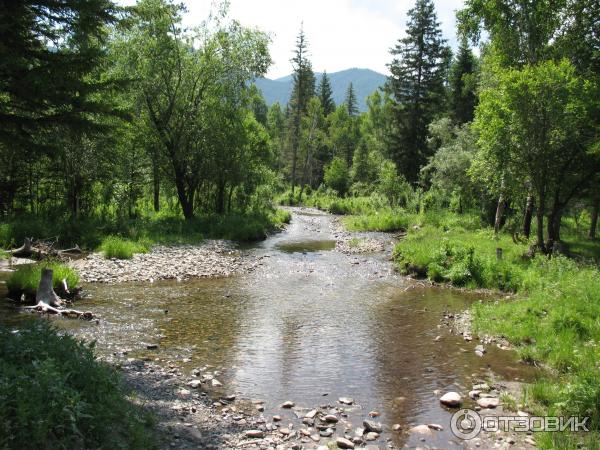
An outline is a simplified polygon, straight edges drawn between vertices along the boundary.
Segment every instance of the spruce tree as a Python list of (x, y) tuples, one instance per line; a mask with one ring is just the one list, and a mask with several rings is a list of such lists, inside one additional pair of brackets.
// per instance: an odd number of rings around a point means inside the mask
[[(75, 131), (96, 130), (98, 126), (97, 115), (113, 112), (110, 104), (104, 100), (103, 93), (109, 83), (99, 81), (95, 75), (105, 56), (104, 46), (108, 25), (116, 20), (117, 8), (111, 0), (65, 1), (33, 0), (5, 1), (0, 2), (0, 143), (10, 148), (18, 147), (29, 150), (40, 145), (39, 133), (52, 132), (58, 127)], [(43, 147), (50, 147), (52, 139), (46, 139)]]
[(450, 89), (450, 108), (452, 117), (457, 124), (469, 122), (473, 120), (477, 98), (475, 90), (476, 86), (476, 59), (468, 45), (466, 39), (463, 39), (461, 43), (457, 54), (450, 71), (449, 81)]
[(318, 93), (325, 116), (327, 116), (334, 111), (336, 106), (332, 97), (332, 90), (328, 75), (325, 70), (321, 76), (320, 85), (319, 83)]
[(291, 146), (292, 150), (291, 175), (291, 191), (293, 197), (296, 182), (297, 162), (298, 152), (300, 143), (301, 125), (302, 116), (306, 114), (309, 100), (315, 95), (315, 78), (311, 63), (308, 58), (308, 43), (302, 27), (301, 28), (296, 43), (296, 48), (293, 59), (291, 60), (293, 68), (293, 84), (292, 95), (290, 100), (291, 122)]
[(393, 122), (395, 129), (388, 142), (390, 155), (396, 163), (399, 171), (411, 182), (417, 182), (420, 168), (426, 163), (429, 152), (426, 141), (428, 125), (434, 117), (443, 107), (445, 92), (445, 81), (451, 52), (443, 38), (432, 0), (417, 0), (415, 7), (408, 11), (409, 19), (405, 38), (400, 39), (391, 52), (393, 59), (389, 66), (391, 74), (385, 86), (395, 102)]
[(349, 117), (355, 117), (358, 113), (357, 101), (352, 82), (350, 82), (346, 94), (345, 103), (348, 113)]

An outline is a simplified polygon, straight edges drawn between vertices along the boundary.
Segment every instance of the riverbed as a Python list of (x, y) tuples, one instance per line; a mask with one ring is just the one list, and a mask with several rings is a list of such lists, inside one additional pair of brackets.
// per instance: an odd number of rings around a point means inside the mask
[[(488, 345), (483, 358), (474, 352), (477, 341), (469, 342), (442, 325), (443, 316), (465, 310), (482, 295), (428, 285), (397, 274), (390, 259), (395, 237), (382, 233), (353, 233), (354, 242), (377, 242), (376, 251), (350, 252), (340, 250), (341, 233), (333, 216), (315, 210), (294, 208), (292, 222), (285, 230), (260, 243), (238, 247), (239, 257), (252, 262), (252, 270), (225, 277), (179, 281), (129, 282), (110, 284), (84, 283), (85, 296), (76, 306), (93, 312), (101, 319), (97, 322), (57, 319), (57, 324), (78, 337), (96, 341), (99, 354), (110, 361), (142, 360), (175, 367), (185, 375), (207, 371), (223, 386), (214, 388), (216, 398), (225, 392), (239, 399), (260, 399), (264, 407), (263, 417), (282, 416), (282, 423), (303, 426), (292, 409), (280, 408), (286, 400), (308, 410), (320, 406), (340, 407), (339, 397), (351, 398), (353, 402), (344, 409), (344, 426), (337, 427), (336, 434), (341, 437), (345, 428), (353, 430), (372, 414), (385, 430), (370, 444), (381, 447), (428, 446), (449, 448), (464, 444), (449, 431), (452, 412), (439, 404), (440, 391), (468, 392), (474, 383), (493, 379), (525, 381), (535, 376), (533, 369), (518, 362), (514, 353)], [(15, 325), (24, 317), (5, 305), (0, 312), (3, 321)], [(406, 431), (419, 424), (441, 424), (443, 429), (423, 435)], [(304, 444), (304, 449), (326, 444), (326, 438), (318, 444)]]

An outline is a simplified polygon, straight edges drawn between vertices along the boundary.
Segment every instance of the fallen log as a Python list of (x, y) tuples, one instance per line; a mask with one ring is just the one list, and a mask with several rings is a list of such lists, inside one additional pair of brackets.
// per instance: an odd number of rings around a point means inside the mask
[(10, 254), (15, 257), (21, 257), (25, 258), (30, 257), (33, 253), (32, 239), (30, 238), (25, 238), (24, 240), (24, 244), (20, 247), (16, 249), (12, 250), (9, 251)]
[[(62, 307), (64, 301), (54, 292), (52, 280), (53, 276), (53, 269), (43, 269), (36, 296), (37, 305), (26, 307), (24, 309), (44, 314), (51, 314), (60, 315), (66, 317), (75, 317), (87, 320), (92, 320), (94, 317), (93, 313), (88, 311), (84, 312), (72, 309)], [(66, 280), (62, 281), (66, 286)]]
[(66, 255), (64, 256), (73, 255), (78, 255), (82, 254), (82, 251), (78, 245), (74, 245), (76, 246), (68, 249), (59, 250), (58, 253), (60, 255)]

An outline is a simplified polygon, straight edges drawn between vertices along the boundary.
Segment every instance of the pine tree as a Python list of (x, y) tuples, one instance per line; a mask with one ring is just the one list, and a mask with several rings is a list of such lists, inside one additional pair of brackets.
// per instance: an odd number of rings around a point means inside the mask
[(429, 152), (426, 141), (428, 125), (443, 106), (445, 93), (444, 85), (451, 53), (443, 38), (432, 0), (417, 0), (415, 7), (408, 11), (409, 19), (405, 38), (399, 40), (397, 44), (391, 51), (393, 59), (389, 66), (391, 74), (385, 87), (395, 100), (394, 119), (395, 130), (389, 141), (389, 153), (396, 163), (399, 171), (411, 182), (416, 182), (420, 169), (426, 162)]
[(349, 117), (355, 117), (358, 113), (357, 101), (352, 82), (350, 82), (346, 94), (345, 103), (348, 113)]
[(295, 54), (291, 61), (294, 69), (292, 95), (290, 100), (291, 108), (291, 138), (292, 156), (291, 179), (291, 191), (293, 196), (296, 182), (297, 160), (300, 142), (301, 124), (302, 116), (306, 114), (309, 100), (315, 95), (315, 78), (311, 63), (308, 59), (308, 46), (302, 25), (299, 34), (297, 38)]
[[(35, 136), (45, 132), (52, 132), (57, 127), (80, 131), (99, 129), (95, 114), (111, 113), (112, 106), (105, 102), (102, 95), (108, 83), (99, 82), (94, 75), (103, 61), (105, 53), (102, 45), (106, 38), (107, 24), (116, 21), (116, 6), (109, 0), (70, 1), (21, 0), (0, 2), (0, 108), (0, 142), (10, 148), (17, 146), (28, 150), (41, 144)], [(51, 146), (50, 139), (45, 139), (45, 147)]]
[(466, 39), (463, 39), (461, 43), (455, 60), (452, 65), (449, 78), (450, 92), (450, 108), (453, 119), (458, 124), (469, 122), (473, 120), (477, 98), (475, 90), (476, 86), (476, 59), (468, 45)]
[(332, 90), (328, 75), (325, 70), (322, 75), (318, 90), (318, 94), (324, 111), (324, 115), (327, 116), (333, 112), (336, 107), (334, 101), (332, 97)]

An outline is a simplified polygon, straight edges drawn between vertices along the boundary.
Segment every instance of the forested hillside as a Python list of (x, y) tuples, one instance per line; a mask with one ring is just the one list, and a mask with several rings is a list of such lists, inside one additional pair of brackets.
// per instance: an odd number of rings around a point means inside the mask
[[(353, 68), (328, 74), (332, 89), (332, 99), (336, 104), (340, 104), (344, 102), (346, 91), (350, 83), (352, 83), (356, 93), (358, 107), (360, 112), (367, 111), (367, 97), (384, 85), (386, 80), (386, 76), (369, 69), (361, 69)], [(291, 74), (277, 79), (260, 78), (255, 81), (256, 86), (260, 89), (267, 105), (270, 107), (277, 102), (283, 105), (288, 103), (291, 95), (293, 78)], [(321, 77), (323, 73), (315, 72), (317, 78)]]

